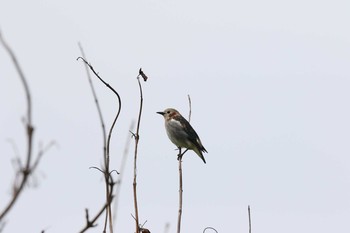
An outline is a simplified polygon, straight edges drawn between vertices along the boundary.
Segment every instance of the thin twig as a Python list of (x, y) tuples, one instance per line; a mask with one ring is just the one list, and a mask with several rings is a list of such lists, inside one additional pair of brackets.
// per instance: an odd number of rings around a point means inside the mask
[(138, 211), (137, 192), (137, 164), (138, 146), (140, 135), (139, 137), (139, 132), (141, 120), (143, 104), (143, 95), (142, 88), (140, 80), (140, 75), (146, 82), (147, 78), (147, 77), (140, 68), (139, 73), (137, 77), (139, 87), (140, 95), (140, 104), (138, 118), (136, 132), (134, 135), (135, 141), (134, 161), (134, 170), (133, 189), (134, 204), (135, 212), (135, 223), (136, 233), (140, 233), (139, 218)]
[(0, 41), (5, 49), (8, 53), (11, 58), (14, 65), (23, 85), (26, 97), (27, 107), (27, 114), (26, 118), (27, 118), (26, 124), (27, 144), (27, 150), (25, 167), (21, 168), (20, 172), (22, 173), (22, 179), (19, 185), (15, 189), (12, 198), (9, 202), (5, 207), (3, 211), (0, 212), (0, 223), (4, 217), (14, 205), (27, 182), (28, 178), (33, 171), (31, 164), (32, 153), (33, 135), (34, 128), (32, 124), (32, 109), (31, 96), (28, 84), (24, 74), (19, 64), (15, 55), (12, 50), (9, 46), (5, 41), (0, 32)]
[(179, 203), (178, 216), (177, 229), (177, 233), (180, 233), (181, 226), (182, 212), (183, 193), (183, 187), (182, 170), (182, 158), (184, 154), (189, 150), (187, 149), (181, 153), (181, 149), (180, 147), (178, 148), (179, 152), (178, 156), (179, 166)]
[(87, 208), (85, 209), (86, 219), (87, 226), (94, 227), (95, 227), (97, 226), (98, 225), (90, 221), (89, 214), (89, 212)]
[(121, 111), (121, 100), (120, 95), (116, 92), (114, 88), (113, 88), (101, 78), (91, 65), (82, 57), (78, 57), (77, 60), (81, 59), (90, 69), (101, 82), (105, 85), (117, 96), (118, 102), (118, 110), (115, 118), (114, 119), (108, 134), (106, 145), (106, 147), (104, 159), (105, 163), (104, 174), (105, 179), (106, 195), (106, 205), (107, 211), (104, 228), (104, 233), (106, 230), (107, 223), (107, 219), (109, 220), (109, 224), (110, 232), (113, 233), (113, 225), (112, 221), (113, 221), (111, 206), (112, 199), (111, 199), (113, 191), (113, 187), (114, 183), (110, 174), (109, 166), (110, 160), (109, 154), (110, 142), (113, 129)]
[[(101, 109), (97, 96), (90, 74), (88, 65), (85, 66), (86, 70), (87, 76), (91, 90), (95, 103), (98, 113), (100, 121), (102, 131), (103, 141), (103, 153), (105, 156), (106, 152), (106, 130), (104, 121)], [(86, 58), (85, 53), (81, 44), (79, 43), (78, 43), (82, 56), (84, 59)]]
[[(108, 159), (107, 158), (107, 151), (106, 144), (107, 144), (105, 124), (104, 122), (102, 113), (94, 86), (91, 77), (89, 67), (88, 65), (85, 65), (87, 76), (91, 90), (97, 110), (99, 116), (103, 137), (103, 156), (104, 164), (107, 174), (108, 169), (107, 168)], [(105, 175), (105, 180), (106, 196), (106, 200), (109, 195), (109, 190), (108, 179), (106, 179), (106, 174)], [(79, 42), (78, 45), (82, 55), (82, 57), (86, 60), (85, 52), (84, 51), (82, 46)], [(104, 231), (105, 231), (107, 226), (108, 216), (108, 211), (105, 217)]]
[(189, 121), (188, 119), (189, 123), (191, 121), (192, 107), (191, 98), (189, 94), (188, 94), (189, 108)]
[(147, 220), (140, 226), (139, 230), (140, 228), (140, 233), (150, 233), (150, 231), (146, 228), (144, 228), (144, 226), (147, 222)]
[[(87, 214), (86, 217), (86, 225), (83, 229), (78, 232), (81, 233), (82, 233), (86, 231), (90, 228), (97, 226), (96, 222), (98, 219), (103, 213), (107, 207), (108, 205), (108, 203), (105, 203), (105, 204), (95, 216), (92, 220), (89, 220)], [(86, 208), (85, 212), (89, 211)], [(112, 196), (111, 198), (113, 198)]]
[(182, 210), (182, 202), (183, 190), (182, 173), (182, 160), (181, 149), (180, 147), (179, 153), (180, 157), (179, 162), (179, 201), (178, 218), (177, 229), (177, 233), (180, 233), (181, 229)]
[(116, 92), (114, 88), (112, 87), (102, 79), (90, 64), (82, 57), (78, 57), (77, 60), (82, 59), (85, 64), (89, 66), (90, 69), (101, 82), (105, 85), (117, 96), (118, 102), (118, 110), (115, 118), (109, 131), (107, 143), (107, 151), (109, 151), (110, 141), (111, 135), (111, 131), (113, 131), (114, 126), (118, 118), (121, 111), (121, 100), (120, 95)]
[[(97, 224), (96, 223), (99, 218), (104, 212), (108, 207), (112, 201), (114, 197), (112, 193), (114, 187), (113, 187), (115, 183), (114, 183), (112, 178), (110, 175), (111, 182), (109, 183), (111, 192), (110, 190), (109, 197), (106, 199), (110, 201), (109, 202), (107, 201), (100, 210), (91, 221), (89, 218), (89, 216), (88, 209), (85, 209), (85, 212), (86, 224), (84, 228), (78, 232), (81, 233), (82, 233), (86, 231), (90, 228), (97, 226)], [(92, 168), (97, 170), (104, 174), (106, 172), (97, 167), (90, 167), (90, 169)], [(105, 232), (106, 232), (105, 228), (104, 231)]]
[(249, 233), (251, 233), (251, 216), (250, 207), (248, 204), (248, 211), (249, 225)]

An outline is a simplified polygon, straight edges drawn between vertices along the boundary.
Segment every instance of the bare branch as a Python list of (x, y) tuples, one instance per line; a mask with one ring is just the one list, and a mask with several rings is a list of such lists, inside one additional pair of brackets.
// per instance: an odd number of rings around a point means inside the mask
[(179, 203), (178, 216), (177, 229), (177, 233), (180, 233), (181, 229), (182, 210), (183, 189), (182, 172), (182, 159), (181, 148), (179, 148), (179, 155), (181, 155), (177, 158), (179, 158)]
[[(84, 59), (86, 65), (85, 65), (87, 76), (91, 90), (95, 103), (99, 117), (102, 131), (103, 139), (103, 155), (104, 165), (106, 169), (108, 161), (107, 156), (107, 147), (106, 149), (107, 140), (105, 124), (104, 122), (102, 113), (97, 96), (91, 77), (89, 67), (91, 68), (92, 67), (87, 64), (86, 63), (86, 58), (85, 53), (81, 44), (79, 42), (78, 44), (79, 48)], [(105, 177), (106, 191), (106, 196), (110, 195), (109, 194), (108, 185), (108, 179), (107, 181)], [(105, 219), (104, 232), (107, 226), (108, 217), (108, 213), (107, 212)], [(106, 172), (96, 167), (92, 167), (99, 170), (103, 173), (105, 173)]]
[[(87, 76), (91, 90), (95, 103), (98, 113), (100, 121), (102, 131), (103, 141), (103, 154), (105, 157), (106, 151), (106, 130), (104, 121), (101, 109), (97, 96), (93, 83), (91, 77), (89, 70), (89, 66), (87, 65), (85, 66), (86, 70)], [(83, 58), (86, 59), (85, 53), (81, 44), (79, 42), (78, 45), (79, 47)]]
[(21, 166), (17, 169), (16, 176), (20, 178), (19, 184), (15, 184), (14, 188), (14, 192), (12, 197), (10, 201), (6, 204), (4, 209), (0, 213), (0, 222), (2, 222), (4, 218), (17, 201), (19, 196), (22, 192), (28, 180), (29, 176), (33, 173), (39, 162), (41, 158), (43, 153), (39, 152), (38, 158), (37, 158), (33, 165), (32, 163), (32, 158), (33, 136), (34, 128), (32, 122), (32, 107), (31, 96), (28, 84), (24, 74), (14, 53), (4, 39), (0, 32), (0, 42), (7, 52), (11, 58), (14, 65), (24, 88), (26, 99), (27, 107), (26, 122), (25, 120), (26, 128), (27, 146), (26, 157), (26, 161), (23, 167), (21, 162), (17, 163)]
[[(183, 188), (182, 173), (182, 158), (184, 154), (189, 150), (187, 149), (182, 153), (181, 154), (181, 149), (179, 146), (178, 162), (179, 160), (179, 201), (178, 218), (177, 229), (177, 233), (180, 233), (181, 229), (182, 210)], [(190, 95), (188, 95), (189, 107), (189, 123), (191, 119), (192, 108)]]
[(88, 219), (90, 219), (89, 216), (89, 212), (87, 208), (85, 209), (86, 215), (86, 220), (87, 226), (92, 227), (94, 227), (98, 225), (96, 224), (95, 224)]
[[(113, 190), (110, 186), (110, 184), (114, 184), (110, 175), (109, 165), (110, 161), (109, 152), (111, 136), (115, 125), (121, 111), (121, 100), (120, 95), (116, 92), (114, 88), (113, 88), (101, 78), (91, 65), (82, 57), (78, 57), (77, 60), (81, 59), (90, 69), (101, 82), (105, 85), (117, 96), (118, 102), (118, 110), (116, 115), (113, 121), (110, 129), (108, 135), (106, 144), (104, 140), (104, 146), (106, 147), (104, 155), (105, 166), (104, 171), (105, 184), (106, 192), (106, 199), (107, 211), (106, 215), (104, 228), (104, 232), (106, 231), (107, 223), (108, 219), (109, 220), (109, 224), (110, 232), (113, 233), (113, 229), (111, 205), (111, 199)], [(95, 102), (98, 106), (101, 123), (103, 125), (104, 125), (101, 112), (98, 103), (96, 96), (95, 97)], [(105, 131), (103, 131), (103, 132), (105, 136)], [(105, 137), (104, 135), (104, 139), (105, 141)]]
[[(81, 233), (86, 232), (89, 228), (93, 228), (93, 227), (97, 226), (96, 222), (104, 212), (107, 208), (108, 211), (108, 207), (112, 201), (114, 197), (112, 193), (113, 193), (113, 189), (115, 184), (112, 178), (111, 175), (109, 179), (112, 180), (108, 183), (110, 192), (106, 202), (100, 210), (91, 221), (90, 219), (88, 209), (85, 209), (85, 212), (86, 224), (84, 228), (78, 232)], [(89, 167), (96, 169), (104, 174), (106, 173), (100, 169), (96, 167)], [(106, 232), (105, 230), (104, 228), (104, 232)]]
[(0, 41), (5, 49), (8, 53), (11, 58), (13, 63), (20, 78), (24, 88), (26, 97), (27, 105), (27, 130), (29, 131), (33, 131), (32, 124), (32, 112), (31, 114), (32, 109), (31, 96), (28, 84), (24, 74), (15, 55), (12, 50), (3, 38), (1, 32), (0, 33)]
[(134, 170), (133, 189), (134, 204), (135, 212), (135, 221), (136, 233), (140, 232), (139, 220), (138, 211), (137, 192), (137, 160), (138, 150), (139, 136), (139, 132), (141, 120), (143, 104), (143, 95), (142, 88), (140, 80), (140, 75), (146, 82), (147, 78), (147, 77), (140, 68), (139, 73), (137, 77), (139, 87), (140, 95), (140, 103), (138, 119), (137, 124), (136, 133), (134, 134), (135, 142), (134, 161)]
[(89, 220), (89, 218), (88, 209), (85, 209), (86, 215), (86, 226), (80, 231), (78, 232), (81, 233), (82, 233), (86, 231), (90, 228), (95, 227), (97, 226), (96, 222), (98, 218), (102, 215), (106, 208), (107, 206), (107, 202), (95, 216), (92, 220)]
[(189, 121), (188, 119), (189, 123), (191, 121), (192, 107), (191, 98), (189, 94), (188, 94), (189, 108)]
[(109, 149), (111, 136), (113, 129), (121, 111), (121, 100), (120, 95), (116, 92), (114, 88), (112, 87), (102, 79), (90, 64), (82, 57), (78, 57), (77, 60), (81, 59), (90, 69), (101, 82), (105, 85), (117, 96), (118, 102), (118, 110), (115, 118), (110, 129), (108, 134), (107, 145), (107, 165), (109, 162)]
[(148, 78), (144, 73), (140, 67), (139, 72), (139, 74), (144, 80), (146, 82)]
[(248, 212), (249, 226), (249, 231), (247, 232), (251, 233), (251, 216), (250, 207), (248, 204)]
[(104, 173), (106, 172), (101, 169), (95, 166), (91, 166), (93, 167), (89, 167), (89, 169), (95, 169), (99, 171), (103, 174), (106, 174)]

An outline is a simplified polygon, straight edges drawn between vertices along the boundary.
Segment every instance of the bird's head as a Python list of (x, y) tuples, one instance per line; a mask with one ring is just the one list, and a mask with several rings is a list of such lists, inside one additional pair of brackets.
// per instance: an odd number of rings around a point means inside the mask
[(174, 117), (178, 115), (180, 115), (180, 114), (176, 109), (170, 108), (169, 108), (165, 109), (165, 110), (161, 112), (157, 112), (158, 114), (163, 115), (163, 116), (166, 121), (170, 120)]

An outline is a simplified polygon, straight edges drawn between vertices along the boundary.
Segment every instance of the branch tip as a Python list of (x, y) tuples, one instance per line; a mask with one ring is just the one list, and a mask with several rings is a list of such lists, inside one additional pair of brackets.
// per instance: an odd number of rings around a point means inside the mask
[(146, 82), (148, 78), (142, 70), (142, 68), (140, 68), (139, 71), (139, 76), (137, 77), (141, 76), (145, 82)]

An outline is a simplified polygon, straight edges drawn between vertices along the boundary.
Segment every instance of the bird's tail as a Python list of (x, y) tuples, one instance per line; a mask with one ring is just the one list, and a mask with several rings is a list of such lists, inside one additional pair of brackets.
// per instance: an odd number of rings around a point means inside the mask
[(194, 149), (195, 153), (202, 159), (205, 164), (206, 164), (205, 158), (204, 157), (202, 151), (206, 152), (205, 147), (204, 149), (204, 146), (202, 150), (200, 150), (197, 148)]

